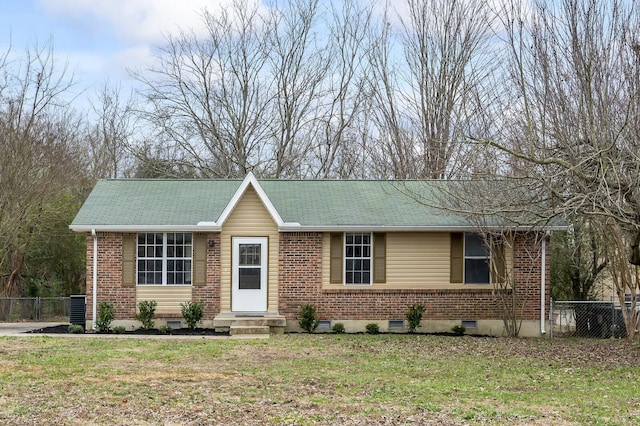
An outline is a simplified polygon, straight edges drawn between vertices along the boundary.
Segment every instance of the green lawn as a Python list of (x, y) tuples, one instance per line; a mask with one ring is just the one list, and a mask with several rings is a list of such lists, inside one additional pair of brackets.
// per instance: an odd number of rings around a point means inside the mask
[(640, 424), (640, 349), (637, 343), (615, 340), (561, 340), (446, 337), (419, 335), (293, 335), (275, 336), (267, 340), (178, 340), (167, 336), (154, 339), (127, 339), (32, 337), (0, 339), (0, 424), (323, 424), (608, 424)]

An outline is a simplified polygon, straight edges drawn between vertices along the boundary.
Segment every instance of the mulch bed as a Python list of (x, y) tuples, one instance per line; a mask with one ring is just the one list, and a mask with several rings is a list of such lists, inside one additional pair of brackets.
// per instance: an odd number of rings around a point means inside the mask
[[(215, 329), (205, 328), (197, 328), (193, 330), (187, 328), (173, 329), (170, 334), (164, 333), (155, 328), (146, 330), (142, 329), (129, 330), (119, 334), (126, 335), (157, 335), (174, 336), (178, 335), (181, 336), (185, 335), (200, 336), (228, 336), (229, 332), (216, 332)], [(69, 325), (65, 325), (61, 325), (46, 327), (26, 332), (26, 333), (45, 334), (71, 334), (69, 331)], [(112, 332), (111, 334), (117, 334)]]

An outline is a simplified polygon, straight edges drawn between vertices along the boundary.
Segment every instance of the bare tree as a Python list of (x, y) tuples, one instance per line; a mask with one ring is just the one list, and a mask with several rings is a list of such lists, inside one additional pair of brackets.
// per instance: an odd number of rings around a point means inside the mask
[[(455, 215), (463, 219), (473, 227), (473, 232), (482, 237), (487, 256), (491, 283), (493, 287), (496, 306), (503, 322), (505, 333), (509, 336), (519, 336), (524, 316), (532, 320), (531, 313), (540, 306), (541, 296), (548, 304), (549, 286), (545, 287), (543, 295), (531, 296), (542, 289), (540, 279), (546, 272), (543, 268), (542, 256), (548, 256), (549, 250), (541, 250), (548, 242), (549, 231), (558, 221), (548, 216), (546, 203), (541, 198), (534, 181), (510, 179), (476, 179), (461, 181), (451, 181), (436, 194), (436, 206), (451, 215)], [(546, 319), (538, 316), (539, 321)]]
[(90, 174), (96, 178), (113, 178), (126, 176), (128, 171), (132, 166), (131, 161), (133, 157), (130, 153), (131, 147), (131, 139), (135, 130), (136, 115), (133, 96), (123, 99), (120, 85), (110, 86), (109, 82), (105, 82), (97, 94), (97, 100), (91, 105), (97, 121), (88, 131), (87, 139), (90, 149)]
[(258, 173), (263, 164), (264, 141), (270, 138), (270, 130), (268, 112), (272, 82), (265, 78), (264, 68), (268, 57), (266, 26), (256, 6), (249, 5), (247, 1), (239, 0), (218, 14), (203, 12), (203, 21), (207, 30), (207, 37), (201, 38), (194, 32), (183, 32), (177, 36), (170, 36), (157, 58), (159, 65), (145, 72), (134, 72), (134, 77), (146, 87), (143, 94), (150, 106), (145, 116), (158, 132), (157, 138), (167, 144), (175, 144), (181, 149), (182, 157), (174, 160), (195, 165), (203, 176), (222, 177), (242, 176), (254, 168)]
[[(613, 0), (564, 0), (559, 2), (537, 2), (529, 14), (516, 2), (509, 3), (502, 14), (509, 59), (502, 76), (510, 81), (501, 110), (503, 115), (494, 122), (503, 128), (489, 144), (512, 156), (522, 165), (518, 173), (526, 174), (544, 188), (552, 212), (587, 218), (594, 230), (599, 230), (599, 239), (606, 244), (619, 299), (623, 307), (626, 293), (635, 301), (638, 290), (637, 273), (633, 272), (640, 263), (640, 188), (637, 181), (640, 168), (638, 123), (640, 119), (640, 50), (637, 38), (639, 26), (639, 11), (633, 2)], [(630, 338), (637, 336), (638, 311), (634, 302), (631, 309), (622, 309)], [(622, 273), (618, 259), (624, 253), (631, 267), (631, 274)]]
[(611, 262), (604, 250), (606, 245), (601, 241), (599, 231), (594, 229), (590, 223), (582, 218), (570, 218), (571, 230), (552, 236), (552, 250), (553, 254), (551, 268), (553, 286), (552, 291), (553, 298), (557, 300), (575, 300), (579, 301), (602, 300), (603, 294), (602, 288), (598, 285), (602, 280), (605, 271)]
[(491, 66), (487, 52), (492, 16), (484, 1), (407, 0), (407, 16), (400, 16), (400, 35), (396, 38), (388, 13), (383, 17), (378, 34), (371, 47), (372, 77), (371, 84), (373, 93), (376, 129), (379, 139), (380, 164), (396, 178), (424, 177), (429, 178), (443, 178), (459, 175), (467, 166), (464, 136), (476, 127), (479, 105), (476, 101), (481, 97), (482, 84)]
[(203, 19), (208, 31), (205, 37), (189, 31), (169, 38), (158, 56), (159, 64), (146, 73), (136, 73), (134, 77), (145, 85), (144, 95), (151, 106), (145, 114), (163, 150), (174, 153), (173, 164), (194, 165), (203, 176), (244, 176), (248, 170), (268, 177), (347, 176), (369, 169), (362, 166), (369, 129), (363, 118), (365, 95), (363, 83), (367, 65), (364, 48), (372, 13), (371, 7), (362, 6), (355, 0), (342, 1), (341, 7), (327, 6), (317, 0), (299, 0), (280, 4), (267, 2), (262, 9), (243, 0), (235, 0), (230, 9), (220, 14), (204, 12)]
[(318, 15), (318, 0), (299, 0), (278, 9), (273, 7), (267, 21), (270, 26), (268, 45), (269, 49), (268, 68), (274, 82), (272, 101), (272, 120), (270, 124), (272, 137), (270, 148), (273, 152), (264, 153), (269, 160), (264, 169), (272, 177), (300, 176), (303, 172), (302, 165), (307, 157), (313, 143), (314, 131), (319, 116), (322, 112), (323, 97), (326, 96), (324, 84), (330, 70), (329, 50), (314, 30)]
[(59, 68), (55, 61), (51, 44), (47, 44), (43, 47), (27, 51), (23, 57), (11, 62), (5, 61), (0, 66), (3, 81), (0, 85), (0, 295), (7, 296), (15, 294), (18, 290), (29, 247), (35, 235), (41, 232), (47, 232), (45, 217), (49, 204), (77, 186), (82, 170), (78, 145), (81, 123), (67, 108), (66, 96), (70, 95), (73, 82), (67, 75), (66, 67)]
[(363, 6), (355, 0), (344, 0), (339, 8), (333, 5), (327, 26), (329, 29), (328, 62), (330, 66), (322, 108), (321, 115), (314, 130), (315, 143), (309, 163), (309, 175), (316, 177), (367, 177), (369, 161), (370, 121), (367, 110), (369, 105), (366, 81), (370, 69), (366, 51), (368, 38), (373, 18), (372, 6)]

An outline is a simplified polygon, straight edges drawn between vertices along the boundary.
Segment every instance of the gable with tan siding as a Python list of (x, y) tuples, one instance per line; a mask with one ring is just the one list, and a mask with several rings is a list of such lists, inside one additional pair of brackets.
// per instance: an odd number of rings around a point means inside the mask
[(221, 313), (231, 312), (231, 307), (232, 241), (232, 237), (268, 237), (268, 274), (267, 283), (268, 287), (267, 304), (267, 311), (277, 313), (278, 309), (278, 255), (279, 235), (277, 226), (252, 186), (249, 186), (223, 225), (221, 232), (221, 249), (220, 253), (221, 261), (221, 305), (220, 309)]

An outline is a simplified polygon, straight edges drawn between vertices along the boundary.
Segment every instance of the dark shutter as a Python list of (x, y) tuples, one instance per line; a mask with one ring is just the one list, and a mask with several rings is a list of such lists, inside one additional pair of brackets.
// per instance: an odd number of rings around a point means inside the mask
[(136, 264), (136, 235), (126, 234), (122, 236), (122, 287), (134, 287), (136, 282), (135, 278)]
[(206, 271), (207, 249), (207, 236), (204, 234), (194, 234), (193, 241), (193, 286), (206, 286)]
[(463, 283), (464, 257), (464, 233), (451, 233), (450, 238), (450, 283)]
[(335, 284), (343, 284), (343, 239), (341, 233), (332, 233), (330, 236), (330, 283)]
[(386, 283), (386, 234), (382, 233), (374, 233), (373, 236), (373, 277), (374, 283)]
[(493, 239), (491, 245), (491, 255), (492, 259), (491, 276), (491, 282), (493, 283), (506, 284), (505, 269), (506, 260), (505, 256), (505, 252), (504, 241), (501, 239)]

